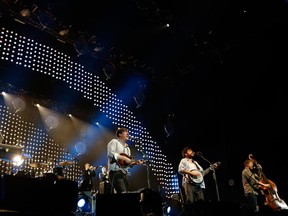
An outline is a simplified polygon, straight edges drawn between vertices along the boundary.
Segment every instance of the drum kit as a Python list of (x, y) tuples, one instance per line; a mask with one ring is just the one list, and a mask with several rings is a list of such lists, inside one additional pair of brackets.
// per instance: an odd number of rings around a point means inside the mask
[[(70, 166), (74, 164), (74, 161), (63, 161), (59, 162), (59, 166), (56, 166), (56, 160), (48, 159), (48, 163), (40, 162), (33, 162), (28, 165), (33, 169), (27, 169), (16, 171), (18, 172), (13, 175), (18, 176), (27, 177), (31, 178), (35, 178), (39, 177), (55, 179), (65, 179), (64, 175), (65, 167)], [(4, 138), (0, 131), (0, 160), (2, 160), (7, 162), (11, 162), (15, 165), (14, 157), (18, 155), (22, 157), (22, 163), (16, 165), (19, 166), (22, 164), (24, 160), (28, 159), (32, 159), (31, 155), (23, 153), (23, 147), (20, 145), (9, 145), (4, 143)]]
[(38, 162), (34, 162), (29, 164), (32, 170), (28, 171), (19, 170), (15, 175), (18, 176), (23, 176), (33, 178), (40, 178), (50, 180), (58, 180), (65, 179), (65, 170), (66, 166), (70, 166), (74, 164), (74, 161), (61, 161), (60, 163), (59, 161), (59, 166), (53, 165), (53, 163), (49, 162), (50, 163)]
[[(33, 162), (29, 164), (29, 165), (31, 169), (18, 170), (14, 175), (17, 176), (32, 178), (43, 178), (56, 180), (65, 179), (65, 170), (67, 166), (75, 165), (75, 161), (62, 161), (58, 163), (58, 165), (57, 166), (56, 160), (48, 159), (48, 163), (42, 162)], [(33, 158), (29, 155), (22, 152), (22, 147), (11, 145), (4, 144), (0, 143), (0, 159), (5, 161), (14, 163), (13, 159), (15, 155), (21, 155), (21, 157), (23, 161), (27, 159), (31, 159)]]

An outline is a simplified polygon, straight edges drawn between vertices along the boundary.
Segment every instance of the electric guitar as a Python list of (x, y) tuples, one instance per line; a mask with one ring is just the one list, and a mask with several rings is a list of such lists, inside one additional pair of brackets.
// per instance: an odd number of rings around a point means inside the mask
[(210, 172), (212, 170), (219, 167), (221, 163), (222, 162), (217, 161), (219, 162), (217, 162), (213, 164), (208, 168), (204, 170), (200, 171), (201, 170), (190, 170), (193, 171), (198, 171), (199, 173), (199, 175), (195, 176), (197, 175), (188, 175), (188, 177), (191, 183), (198, 184), (202, 183), (204, 179), (204, 176)]
[[(135, 165), (142, 164), (146, 163), (144, 162), (146, 161), (142, 159), (140, 160), (132, 160), (131, 164), (128, 164), (125, 160), (121, 159), (118, 159), (117, 164), (118, 162), (118, 165), (124, 168), (125, 167), (129, 167), (129, 166), (131, 167)], [(124, 156), (129, 158), (132, 159), (132, 158), (128, 156), (128, 155), (124, 153), (120, 153), (121, 156)]]

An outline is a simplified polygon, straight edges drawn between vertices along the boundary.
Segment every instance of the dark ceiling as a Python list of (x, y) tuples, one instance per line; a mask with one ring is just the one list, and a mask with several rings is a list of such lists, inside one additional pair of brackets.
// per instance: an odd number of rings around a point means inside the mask
[[(263, 143), (282, 143), (288, 139), (284, 135), (286, 127), (279, 127), (287, 118), (285, 101), (287, 90), (285, 75), (287, 56), (287, 5), (285, 1), (272, 0), (240, 1), (207, 1), (123, 0), (71, 1), (67, 0), (57, 1), (11, 1), (1, 1), (2, 5), (19, 9), (25, 6), (36, 11), (48, 11), (50, 15), (42, 18), (51, 29), (59, 29), (63, 26), (70, 27), (69, 35), (64, 38), (74, 56), (78, 54), (73, 46), (81, 35), (89, 45), (78, 58), (84, 64), (99, 73), (99, 63), (106, 65), (113, 75), (107, 82), (115, 91), (127, 81), (130, 76), (137, 76), (141, 78), (140, 89), (144, 96), (144, 104), (134, 111), (163, 146), (168, 145), (172, 155), (186, 145), (195, 145), (199, 149), (217, 150), (216, 146), (237, 145), (245, 143), (244, 154), (252, 148), (248, 145), (255, 142)], [(174, 132), (169, 138), (163, 128), (170, 114)], [(94, 51), (95, 47), (103, 47), (103, 51)], [(167, 23), (171, 24), (169, 28), (163, 26)], [(53, 16), (53, 25), (49, 22)], [(231, 151), (239, 150), (232, 147)]]

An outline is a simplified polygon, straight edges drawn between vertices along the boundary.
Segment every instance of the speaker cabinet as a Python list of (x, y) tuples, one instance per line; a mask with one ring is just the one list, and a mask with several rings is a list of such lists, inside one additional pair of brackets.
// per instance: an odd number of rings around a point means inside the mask
[(99, 193), (102, 194), (111, 194), (112, 192), (112, 186), (110, 182), (102, 181), (104, 182), (100, 182), (99, 187)]

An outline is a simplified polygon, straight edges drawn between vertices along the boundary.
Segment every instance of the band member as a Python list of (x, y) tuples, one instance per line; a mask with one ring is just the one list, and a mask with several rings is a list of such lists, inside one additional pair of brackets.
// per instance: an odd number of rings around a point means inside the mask
[(106, 166), (102, 166), (101, 171), (99, 174), (99, 181), (102, 182), (108, 182), (109, 180), (108, 175), (108, 171)]
[(199, 183), (195, 183), (193, 182), (191, 177), (200, 177), (201, 173), (198, 171), (203, 171), (202, 167), (197, 161), (193, 160), (193, 158), (195, 154), (192, 149), (191, 147), (185, 147), (182, 151), (182, 157), (183, 157), (180, 161), (178, 168), (178, 173), (182, 175), (182, 184), (184, 191), (184, 203), (185, 209), (187, 214), (193, 214), (198, 213), (202, 210), (197, 208), (194, 204), (198, 204), (197, 207), (199, 207), (202, 205), (200, 204), (204, 202), (204, 194), (205, 184), (204, 180)]
[(95, 177), (96, 176), (95, 167), (91, 166), (91, 164), (87, 162), (86, 162), (84, 166), (84, 169), (82, 173), (82, 180), (80, 184), (79, 190), (82, 191), (91, 191), (94, 187), (93, 181), (93, 177)]
[(268, 188), (271, 186), (269, 184), (265, 184), (260, 181), (261, 177), (261, 173), (259, 172), (258, 167), (256, 167), (251, 159), (248, 159), (244, 161), (244, 168), (242, 171), (242, 183), (244, 191), (244, 194), (246, 198), (246, 201), (248, 209), (248, 215), (254, 216), (258, 215), (258, 213), (260, 210), (258, 202), (258, 197), (261, 193), (260, 186), (262, 186)]
[(108, 165), (109, 179), (110, 182), (117, 193), (123, 193), (128, 192), (129, 188), (129, 183), (128, 179), (129, 169), (134, 165), (139, 163), (143, 163), (140, 161), (135, 161), (131, 159), (131, 151), (127, 143), (129, 139), (129, 135), (128, 130), (127, 128), (121, 127), (116, 130), (116, 138), (114, 138), (108, 143), (107, 148)]

